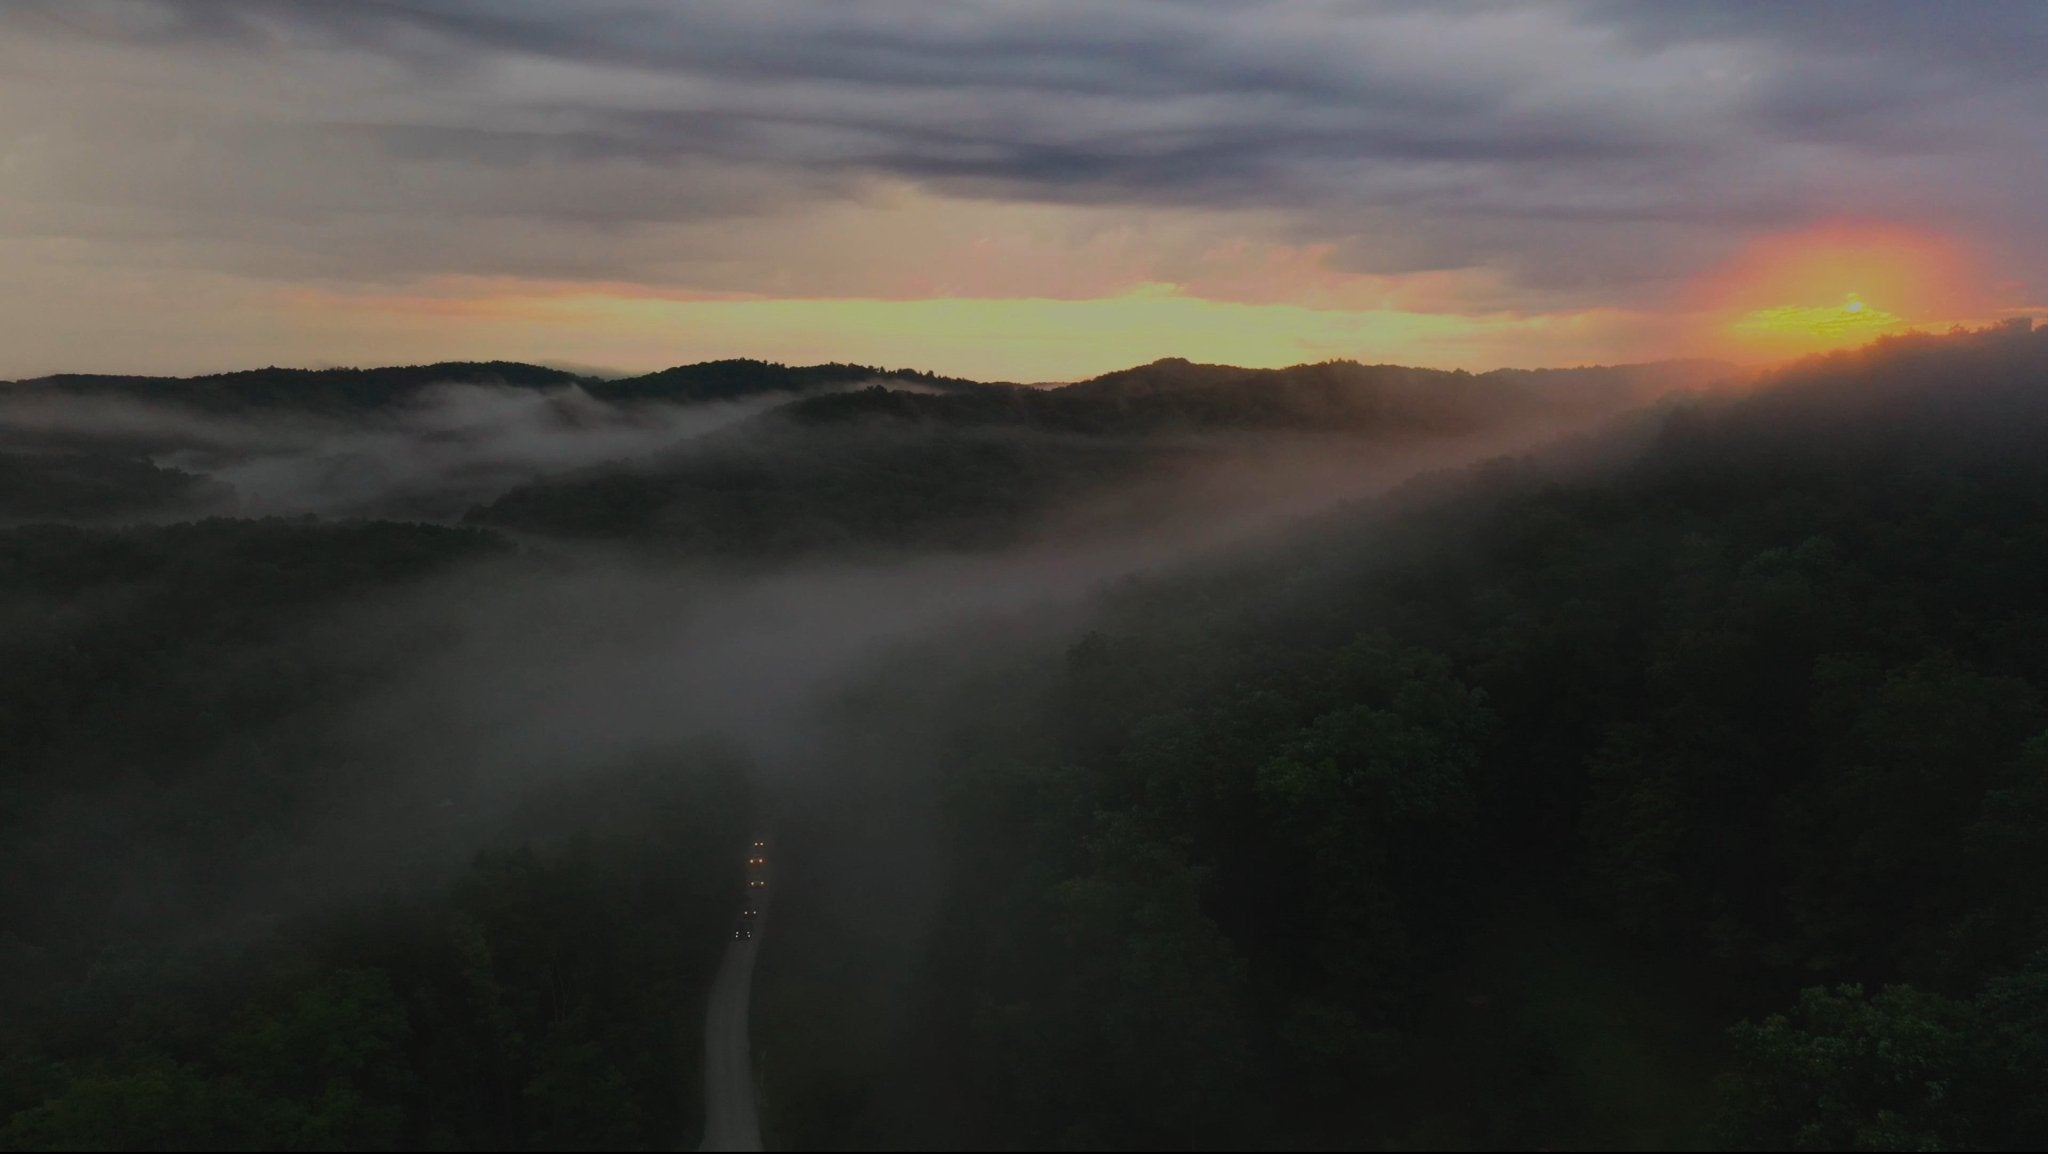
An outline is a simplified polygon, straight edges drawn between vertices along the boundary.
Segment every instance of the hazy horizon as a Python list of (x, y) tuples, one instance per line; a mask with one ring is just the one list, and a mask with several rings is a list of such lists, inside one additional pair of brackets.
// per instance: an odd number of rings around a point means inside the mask
[(493, 358), (606, 366), (623, 374), (724, 357), (903, 365), (983, 380), (1068, 381), (1165, 356), (1262, 368), (1343, 357), (1444, 369), (1616, 363), (1701, 355), (1756, 364), (1902, 331), (2048, 314), (2035, 176), (2048, 168), (2048, 128), (2031, 110), (2048, 77), (2040, 6), (1726, 5), (1694, 10), (1587, 3), (1524, 5), (970, 5), (888, 0), (833, 5), (596, 3), (23, 0), (0, 8), (0, 294), (0, 379), (70, 372), (194, 374), (265, 364), (392, 364)]
[[(724, 363), (755, 363), (795, 369), (828, 365), (850, 365), (883, 373), (922, 372), (953, 379), (1036, 388), (1056, 388), (1164, 363), (1180, 362), (1203, 368), (1225, 368), (1258, 371), (1284, 371), (1330, 364), (1393, 365), (1397, 362), (1357, 357), (1339, 357), (1266, 366), (1202, 361), (1171, 355), (1109, 368), (1100, 372), (1067, 379), (1019, 380), (950, 376), (916, 364), (870, 364), (830, 359), (814, 362), (785, 362), (766, 357), (740, 355), (662, 365), (646, 370), (630, 370), (545, 359), (518, 361), (502, 357), (454, 358), (415, 363), (321, 362), (286, 364), (243, 365), (183, 373), (120, 373), (83, 369), (64, 369), (12, 379), (0, 378), (0, 383), (28, 383), (47, 378), (78, 377), (161, 377), (167, 379), (188, 379), (270, 371), (303, 372), (348, 371), (372, 372), (385, 369), (431, 367), (436, 364), (522, 364), (599, 380), (621, 380), (674, 369)], [(1480, 367), (1461, 365), (1403, 365), (1399, 366), (1480, 375), (1496, 372), (1564, 371), (1692, 361), (1722, 364), (1741, 371), (1765, 370), (1798, 359), (1744, 361), (1721, 357), (1677, 356), (1638, 361), (1487, 365)]]

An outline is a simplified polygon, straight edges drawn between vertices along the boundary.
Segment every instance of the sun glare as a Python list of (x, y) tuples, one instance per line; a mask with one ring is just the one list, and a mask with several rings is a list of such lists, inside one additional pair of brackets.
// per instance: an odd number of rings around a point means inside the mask
[(1870, 338), (1901, 325), (1902, 319), (1896, 314), (1867, 304), (1858, 294), (1851, 292), (1841, 304), (1830, 306), (1789, 305), (1749, 311), (1731, 326), (1732, 332), (1741, 337), (1753, 339), (1806, 341), (1810, 339), (1831, 343)]
[(1937, 234), (1882, 222), (1832, 222), (1757, 239), (1696, 285), (1690, 311), (1696, 319), (1695, 345), (1715, 353), (1739, 356), (1793, 356), (1860, 344), (1889, 333), (1970, 321), (1976, 312), (1968, 260), (1955, 243)]

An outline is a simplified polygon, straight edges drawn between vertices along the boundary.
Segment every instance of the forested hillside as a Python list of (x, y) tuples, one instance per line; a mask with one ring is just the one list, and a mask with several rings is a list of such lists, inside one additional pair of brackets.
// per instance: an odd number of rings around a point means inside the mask
[[(0, 531), (0, 1142), (11, 1148), (651, 1148), (695, 1142), (703, 996), (731, 930), (744, 838), (772, 823), (779, 861), (753, 1031), (769, 1142), (797, 1147), (2037, 1149), (2048, 1131), (2048, 517), (2048, 332), (1901, 338), (1713, 391), (1714, 365), (1471, 376), (1338, 364), (1271, 372), (1166, 362), (1053, 391), (730, 362), (669, 376), (658, 421), (592, 396), (464, 385), (351, 449), (348, 461), (416, 459), (477, 413), (499, 449), (443, 459), (376, 493), (437, 502), (540, 468), (458, 526), (309, 516), (121, 525), (124, 484), (174, 502), (218, 478), (141, 460), (103, 476), (43, 442), (6, 506), (37, 522)], [(1336, 462), (1278, 475), (1290, 501), (1229, 504), (1248, 460), (1305, 455)], [(284, 462), (342, 426), (265, 419), (236, 433)], [(309, 492), (301, 475), (240, 461), (236, 480)], [(1358, 482), (1377, 463), (1414, 479), (1387, 495)], [(1106, 502), (1116, 518), (1031, 538)]]
[[(1678, 409), (1621, 468), (1539, 456), (1415, 490), (1397, 509), (1339, 516), (1272, 556), (1132, 590), (1093, 633), (1032, 673), (1000, 672), (943, 706), (905, 699), (892, 708), (964, 719), (930, 770), (946, 829), (937, 927), (909, 964), (925, 981), (907, 1025), (842, 1022), (907, 1067), (849, 1044), (810, 1080), (840, 1087), (831, 1099), (793, 1083), (789, 1141), (827, 1144), (835, 1131), (929, 1135), (930, 1120), (898, 1101), (897, 1079), (966, 1097), (945, 1139), (993, 1146), (1692, 1146), (1834, 1149), (2036, 1148), (2048, 1135), (2048, 878), (2048, 584), (2048, 334), (1905, 339), (1801, 367), (1757, 394)], [(839, 938), (805, 940), (811, 957), (890, 951), (842, 925)], [(789, 990), (816, 980), (792, 957)], [(869, 770), (904, 791), (903, 767)]]
[[(743, 556), (989, 546), (1013, 541), (1073, 504), (1163, 472), (1219, 472), (1256, 437), (1311, 436), (1343, 441), (1343, 452), (1362, 463), (1379, 454), (1516, 431), (1535, 436), (1726, 378), (1729, 367), (1700, 361), (1534, 373), (1503, 371), (1481, 375), (1335, 362), (1264, 371), (1168, 360), (1057, 388), (990, 386), (906, 389), (886, 380), (859, 389), (811, 395), (674, 453), (537, 480), (470, 511), (468, 522), (560, 537), (644, 540), (697, 556)], [(1280, 444), (1257, 450), (1271, 457), (1332, 450)]]
[(525, 388), (540, 388), (578, 383), (588, 379), (567, 371), (511, 362), (457, 362), (382, 368), (295, 369), (274, 367), (183, 378), (79, 374), (65, 374), (0, 385), (0, 399), (54, 394), (74, 398), (97, 397), (168, 405), (217, 414), (276, 412), (345, 414), (366, 412), (394, 404), (435, 385), (501, 385)]
[(685, 365), (637, 376), (599, 377), (549, 367), (513, 362), (457, 362), (373, 368), (292, 369), (274, 367), (184, 378), (78, 374), (65, 374), (0, 384), (0, 400), (38, 395), (111, 398), (168, 405), (218, 414), (269, 412), (359, 414), (393, 406), (436, 386), (460, 385), (545, 389), (575, 385), (605, 400), (691, 403), (735, 400), (764, 393), (793, 395), (876, 382), (936, 389), (976, 386), (971, 382), (910, 370), (893, 370), (846, 364), (789, 366), (754, 360), (737, 359)]
[(606, 379), (535, 365), (501, 362), (307, 370), (271, 368), (184, 378), (71, 374), (0, 384), (0, 525), (60, 520), (113, 524), (220, 516), (312, 513), (447, 522), (517, 486), (582, 467), (609, 474), (640, 458), (672, 452), (712, 429), (820, 394), (865, 387), (937, 391), (999, 389), (921, 372), (841, 364), (790, 366), (750, 360), (727, 360), (680, 366), (647, 375)]
[(421, 581), (510, 555), (505, 542), (479, 532), (394, 523), (214, 522), (110, 532), (51, 525), (0, 531), (0, 877), (0, 1147), (39, 1149), (659, 1147), (692, 1140), (691, 1073), (701, 1058), (694, 1018), (727, 925), (750, 808), (741, 762), (716, 748), (585, 766), (577, 777), (495, 800), (487, 785), (462, 785), (480, 767), (450, 764), (431, 774), (351, 732), (344, 719), (411, 665), (463, 642), (458, 629), (360, 632), (373, 618), (338, 622)]

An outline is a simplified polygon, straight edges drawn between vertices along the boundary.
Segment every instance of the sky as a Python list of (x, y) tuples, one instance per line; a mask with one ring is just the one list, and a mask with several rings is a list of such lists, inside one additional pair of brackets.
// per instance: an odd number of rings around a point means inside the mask
[(994, 380), (1065, 381), (1168, 356), (1266, 367), (1339, 358), (1475, 370), (1700, 356), (1763, 362), (1907, 330), (2048, 314), (2048, 5), (2036, 3), (1559, 4), (976, 0), (0, 0), (0, 379), (66, 371), (186, 374), (250, 367), (511, 359), (622, 373), (722, 357), (909, 367)]

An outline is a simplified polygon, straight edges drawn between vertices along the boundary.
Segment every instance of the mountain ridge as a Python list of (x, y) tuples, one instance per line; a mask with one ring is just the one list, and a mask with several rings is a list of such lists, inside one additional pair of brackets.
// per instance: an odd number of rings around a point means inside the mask
[(1483, 373), (1337, 360), (1268, 368), (1199, 363), (1170, 357), (1072, 382), (1025, 385), (974, 380), (910, 368), (891, 368), (836, 362), (800, 366), (747, 358), (730, 358), (684, 364), (634, 376), (609, 378), (517, 361), (451, 361), (409, 365), (313, 368), (274, 366), (187, 376), (140, 374), (60, 373), (0, 382), (0, 398), (45, 393), (147, 400), (215, 413), (251, 410), (364, 411), (404, 400), (431, 386), (447, 384), (525, 388), (577, 387), (602, 400), (700, 403), (782, 393), (794, 396), (874, 384), (895, 391), (931, 391), (939, 395), (1019, 393), (1097, 395), (1212, 389), (1319, 373), (1404, 373), (1445, 381), (1557, 377), (1570, 374), (1676, 372), (1695, 377), (1729, 375), (1735, 366), (1700, 360), (1673, 360), (1609, 366), (1539, 369), (1498, 369)]

